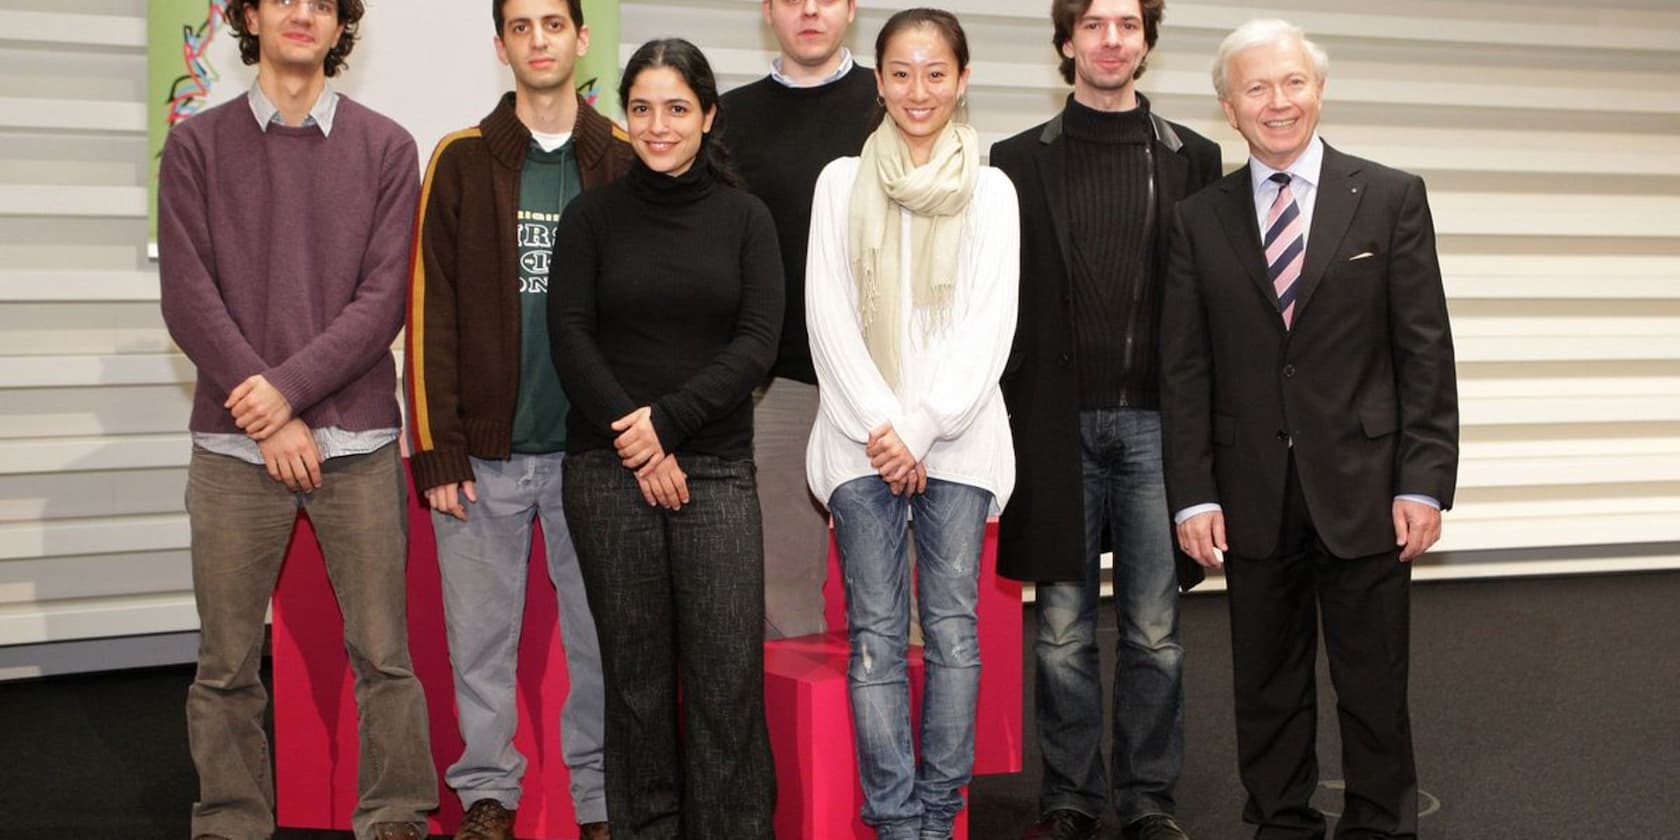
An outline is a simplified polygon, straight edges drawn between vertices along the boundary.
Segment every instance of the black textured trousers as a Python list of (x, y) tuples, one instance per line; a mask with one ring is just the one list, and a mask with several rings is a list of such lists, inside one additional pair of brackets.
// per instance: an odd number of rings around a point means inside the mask
[(1226, 557), (1226, 572), (1232, 643), (1240, 778), (1248, 793), (1243, 819), (1257, 826), (1257, 840), (1324, 838), (1325, 818), (1308, 804), (1318, 784), (1316, 659), (1320, 620), (1337, 706), (1345, 781), (1345, 805), (1335, 833), (1338, 840), (1416, 838), (1418, 797), (1408, 706), (1410, 564), (1399, 562), (1397, 550), (1363, 558), (1335, 558), (1317, 536), (1291, 459), (1286, 481), (1283, 525), (1275, 552), (1264, 558)]
[(690, 838), (772, 838), (775, 780), (763, 702), (763, 548), (753, 462), (687, 454), (676, 456), (686, 475), (692, 501), (675, 512), (647, 504), (632, 473), (608, 449), (569, 455), (563, 497), (600, 641), (605, 689), (605, 766), (608, 815), (615, 840)]

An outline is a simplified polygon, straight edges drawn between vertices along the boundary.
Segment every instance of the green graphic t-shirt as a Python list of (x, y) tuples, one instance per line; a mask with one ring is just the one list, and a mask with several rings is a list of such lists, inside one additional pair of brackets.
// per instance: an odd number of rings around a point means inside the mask
[(569, 404), (552, 363), (547, 318), (548, 281), (554, 234), (563, 207), (581, 192), (581, 179), (571, 139), (552, 151), (545, 151), (533, 140), (521, 173), (518, 219), (521, 307), (521, 367), (512, 434), (512, 451), (524, 454), (545, 454), (563, 451), (566, 440), (565, 420)]

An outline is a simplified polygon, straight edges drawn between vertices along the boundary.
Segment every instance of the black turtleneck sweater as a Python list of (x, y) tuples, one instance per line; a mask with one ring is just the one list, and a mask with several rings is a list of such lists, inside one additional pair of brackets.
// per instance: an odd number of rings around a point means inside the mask
[(876, 87), (872, 70), (856, 64), (848, 74), (826, 85), (791, 89), (768, 76), (726, 93), (722, 98), (720, 125), (735, 168), (752, 192), (767, 204), (777, 224), (786, 280), (785, 313), (779, 355), (772, 372), (776, 376), (817, 384), (804, 313), (805, 268), (814, 188), (822, 169), (835, 158), (857, 155), (877, 123), (875, 105)]
[(1072, 316), (1082, 410), (1126, 406), (1151, 409), (1159, 408), (1157, 339), (1161, 280), (1150, 275), (1154, 204), (1152, 160), (1153, 132), (1146, 108), (1120, 112), (1102, 112), (1086, 107), (1069, 97), (1062, 122), (1067, 142), (1067, 195), (1072, 246)]
[(558, 227), (548, 302), (553, 359), (569, 399), (567, 452), (574, 453), (613, 447), (612, 422), (641, 406), (653, 405), (652, 421), (665, 451), (750, 459), (752, 436), (752, 392), (774, 360), (783, 312), (782, 266), (771, 215), (760, 200), (715, 178), (702, 158), (685, 174), (676, 178), (653, 172), (637, 161), (623, 179), (583, 194), (566, 207)]

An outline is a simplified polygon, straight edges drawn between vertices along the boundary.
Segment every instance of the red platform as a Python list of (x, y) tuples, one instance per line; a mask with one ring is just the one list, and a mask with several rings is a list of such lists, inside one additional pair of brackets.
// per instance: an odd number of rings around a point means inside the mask
[[(281, 826), (347, 830), (356, 798), (357, 719), (352, 682), (342, 642), (342, 620), (331, 593), (312, 529), (302, 516), (273, 600), (273, 651), (278, 819)], [(862, 801), (856, 772), (845, 684), (846, 650), (842, 586), (832, 549), (826, 603), (831, 634), (766, 643), (766, 703), (778, 776), (777, 836), (786, 840), (832, 840), (873, 837), (858, 817)], [(514, 742), (529, 761), (515, 832), (522, 838), (575, 838), (568, 774), (559, 754), (558, 718), (567, 687), (556, 605), (539, 538), (533, 551), (519, 658), (519, 727)], [(979, 633), (983, 665), (978, 710), (975, 773), (1018, 772), (1021, 768), (1022, 667), (1020, 585), (995, 577), (995, 524), (989, 525), (982, 563)], [(462, 815), (456, 796), (441, 784), (443, 770), (461, 751), (442, 614), (440, 582), (429, 514), (411, 493), (408, 610), (411, 655), (427, 696), (432, 751), (440, 778), (440, 809), (430, 822), (432, 833), (451, 834)], [(921, 669), (919, 650), (912, 654), (913, 709), (919, 709)], [(966, 810), (958, 822), (958, 838), (966, 837)]]
[[(778, 800), (775, 822), (777, 837), (813, 840), (872, 840), (874, 833), (860, 819), (863, 796), (858, 776), (846, 681), (849, 651), (845, 628), (843, 584), (836, 550), (831, 543), (825, 598), (829, 633), (766, 643), (766, 706), (777, 770)], [(1020, 584), (995, 575), (996, 522), (989, 523), (981, 561), (981, 588), (978, 608), (982, 674), (977, 709), (975, 775), (1019, 772), (1022, 765), (1022, 677)], [(910, 655), (911, 706), (913, 726), (918, 726), (924, 673), (920, 648), (913, 648)], [(967, 838), (967, 809), (959, 814), (954, 833), (956, 840)]]

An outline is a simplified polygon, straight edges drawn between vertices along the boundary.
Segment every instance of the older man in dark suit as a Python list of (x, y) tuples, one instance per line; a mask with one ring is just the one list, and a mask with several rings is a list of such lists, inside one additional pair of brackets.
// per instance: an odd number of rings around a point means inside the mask
[(1328, 59), (1299, 29), (1278, 20), (1245, 23), (1222, 43), (1213, 75), (1226, 117), (1250, 145), (1250, 164), (1178, 206), (1163, 313), (1162, 390), (1167, 488), (1182, 548), (1206, 567), (1224, 562), (1229, 589), (1240, 773), (1249, 795), (1244, 817), (1262, 838), (1322, 838), (1325, 818), (1308, 804), (1316, 785), (1314, 664), (1320, 614), (1338, 705), (1347, 793), (1337, 838), (1407, 838), (1416, 836), (1417, 788), (1407, 701), (1410, 564), (1440, 536), (1440, 509), (1450, 506), (1456, 480), (1458, 415), (1452, 345), (1430, 213), (1420, 178), (1332, 150), (1316, 133)]

